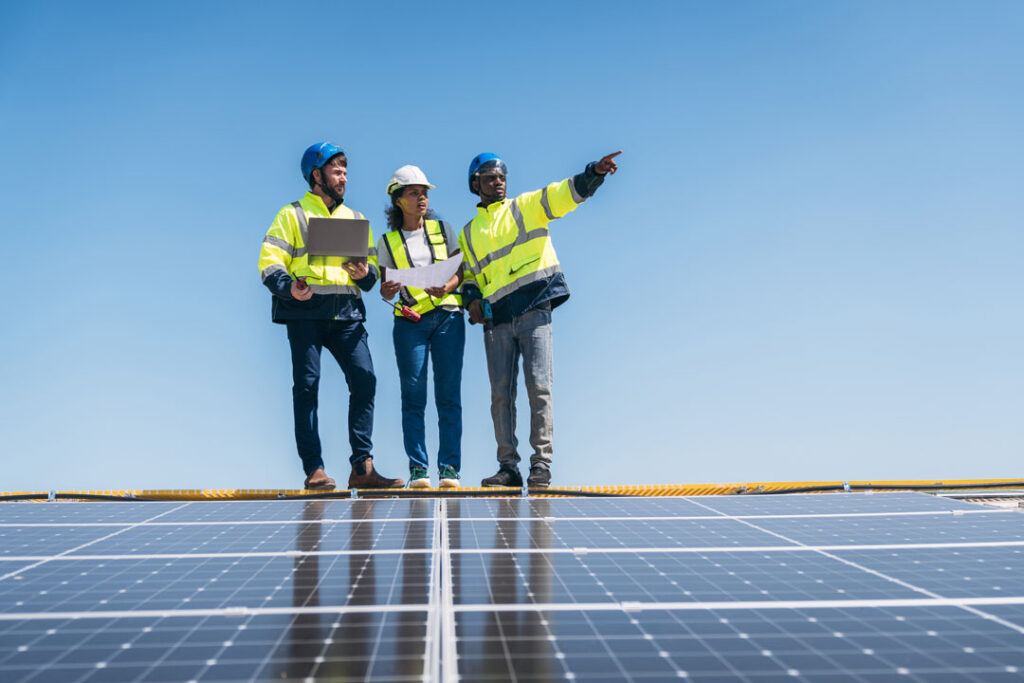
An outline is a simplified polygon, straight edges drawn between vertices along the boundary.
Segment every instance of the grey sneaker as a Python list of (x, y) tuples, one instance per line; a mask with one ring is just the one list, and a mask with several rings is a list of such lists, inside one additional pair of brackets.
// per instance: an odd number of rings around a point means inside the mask
[(502, 467), (496, 474), (481, 481), (481, 486), (486, 487), (516, 487), (521, 488), (523, 484), (521, 476), (517, 469)]
[(446, 489), (459, 488), (459, 473), (453, 466), (445, 466), (441, 468), (439, 475), (439, 488)]
[(550, 470), (546, 465), (540, 464), (531, 465), (530, 473), (527, 480), (528, 487), (535, 488), (547, 488), (551, 480)]

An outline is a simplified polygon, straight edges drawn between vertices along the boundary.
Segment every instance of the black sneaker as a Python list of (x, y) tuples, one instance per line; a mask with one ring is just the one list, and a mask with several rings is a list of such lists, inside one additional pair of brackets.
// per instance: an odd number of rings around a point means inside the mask
[(535, 488), (547, 488), (551, 480), (550, 469), (546, 466), (541, 464), (531, 465), (530, 473), (527, 481), (528, 487)]
[(481, 486), (486, 487), (516, 487), (521, 488), (523, 484), (521, 476), (517, 469), (501, 467), (496, 474), (481, 481)]

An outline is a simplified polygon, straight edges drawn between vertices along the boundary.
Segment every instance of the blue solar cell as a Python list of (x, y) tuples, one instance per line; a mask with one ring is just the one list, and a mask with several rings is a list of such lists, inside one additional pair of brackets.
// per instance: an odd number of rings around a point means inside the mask
[(68, 551), (86, 544), (93, 543), (113, 533), (128, 528), (124, 526), (115, 527), (103, 526), (9, 526), (0, 528), (0, 559), (13, 557), (34, 556), (50, 556)]
[(103, 523), (130, 524), (143, 521), (187, 504), (179, 502), (158, 502), (136, 503), (108, 502), (81, 502), (58, 501), (54, 502), (0, 502), (0, 524), (14, 524), (20, 522), (43, 524), (72, 523)]
[(671, 553), (642, 551), (637, 553), (517, 553), (453, 554), (451, 562), (455, 604), (512, 604), (656, 602), (713, 602), (821, 600), (866, 600), (919, 598), (921, 593), (816, 552)]
[(992, 509), (977, 513), (901, 516), (761, 519), (750, 521), (758, 528), (778, 534), (795, 542), (810, 545), (852, 545), (994, 542), (999, 541), (1024, 541), (1024, 516), (1013, 512)]
[(949, 548), (920, 548), (885, 550), (833, 551), (834, 555), (857, 564), (946, 597), (954, 598), (1024, 596), (1024, 547), (953, 547)]
[(450, 546), (454, 549), (540, 549), (585, 547), (592, 548), (740, 547), (767, 547), (793, 544), (728, 518), (718, 518), (702, 520), (647, 520), (636, 522), (621, 520), (555, 519), (535, 518), (530, 520), (500, 519), (493, 521), (449, 521)]
[(449, 501), (448, 514), (449, 519), (486, 518), (530, 518), (551, 516), (553, 510), (557, 510), (557, 516), (562, 519), (580, 518), (635, 517), (707, 517), (721, 514), (703, 508), (694, 501), (704, 500), (675, 497), (651, 498), (550, 498), (470, 499)]
[(1024, 658), (1018, 633), (957, 607), (939, 608), (852, 608), (844, 610), (746, 610), (554, 611), (460, 612), (456, 616), (460, 672), (472, 679), (542, 677), (633, 681), (652, 677), (672, 677), (770, 680), (774, 677), (806, 680), (855, 679), (894, 679), (902, 675), (928, 680), (961, 678), (988, 679), (1024, 671)]
[(433, 529), (432, 518), (406, 521), (361, 521), (326, 523), (312, 521), (304, 523), (235, 524), (147, 525), (128, 528), (121, 533), (71, 553), (77, 555), (170, 554), (284, 552), (295, 550), (313, 551), (386, 550), (406, 549), (411, 550), (431, 549)]
[(357, 679), (422, 680), (424, 668), (427, 618), (423, 611), (406, 612), (192, 617), (41, 620), (26, 622), (15, 629), (0, 621), (0, 679), (7, 683), (35, 683), (39, 681), (148, 681), (305, 680), (332, 681)]
[(294, 557), (141, 559), (53, 561), (23, 572), (17, 581), (0, 582), (0, 613), (73, 612), (249, 608), (413, 604), (428, 604), (431, 557), (426, 553), (395, 554), (303, 555)]
[(730, 516), (744, 515), (831, 514), (852, 514), (906, 512), (940, 512), (944, 510), (976, 510), (980, 506), (962, 501), (918, 492), (866, 492), (862, 493), (828, 493), (716, 496), (707, 496), (689, 499)]
[(275, 501), (226, 501), (190, 502), (184, 507), (162, 516), (158, 521), (163, 523), (186, 522), (241, 522), (331, 520), (367, 519), (372, 520), (433, 518), (436, 501), (425, 499), (398, 500), (394, 499), (371, 500), (361, 499), (353, 500), (339, 499), (335, 500)]

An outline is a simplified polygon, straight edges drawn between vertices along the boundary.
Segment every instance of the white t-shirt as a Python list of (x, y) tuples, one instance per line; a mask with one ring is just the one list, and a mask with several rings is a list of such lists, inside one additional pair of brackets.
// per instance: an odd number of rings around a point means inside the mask
[[(413, 267), (427, 266), (431, 264), (431, 253), (425, 229), (421, 228), (413, 231), (401, 230), (402, 236), (408, 249), (411, 263)], [(398, 268), (393, 261), (384, 237), (382, 236), (377, 243), (378, 265), (387, 268)], [(458, 250), (458, 241), (449, 224), (445, 223), (443, 229), (446, 241), (449, 246), (449, 255)]]
[[(402, 236), (408, 249), (410, 260), (414, 268), (432, 264), (431, 253), (425, 229), (421, 228), (413, 231), (402, 230)], [(378, 265), (386, 269), (391, 268), (397, 268), (391, 257), (391, 253), (383, 236), (379, 240), (377, 245)], [(449, 246), (449, 256), (459, 249), (457, 237), (453, 232), (449, 224), (443, 222), (442, 227), (446, 242)], [(442, 306), (443, 310), (458, 311), (458, 306)]]

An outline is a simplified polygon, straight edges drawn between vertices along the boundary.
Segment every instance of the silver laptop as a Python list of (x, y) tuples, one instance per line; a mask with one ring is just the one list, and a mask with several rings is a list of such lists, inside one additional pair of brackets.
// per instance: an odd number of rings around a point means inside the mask
[(310, 255), (347, 257), (351, 261), (363, 261), (367, 258), (370, 226), (369, 220), (313, 217), (308, 220), (308, 251)]

